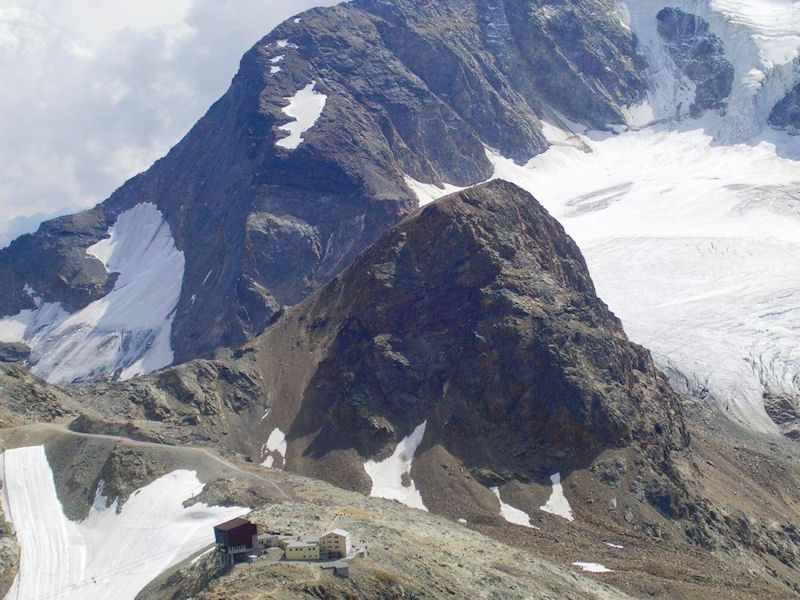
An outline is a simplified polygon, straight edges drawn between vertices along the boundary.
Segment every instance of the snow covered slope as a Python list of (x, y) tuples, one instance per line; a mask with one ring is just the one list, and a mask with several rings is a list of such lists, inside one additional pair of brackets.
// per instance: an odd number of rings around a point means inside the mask
[(122, 380), (172, 364), (173, 356), (170, 341), (173, 313), (179, 300), (184, 270), (184, 254), (176, 248), (169, 226), (153, 203), (142, 203), (120, 215), (115, 225), (109, 229), (109, 237), (90, 247), (87, 252), (101, 261), (108, 272), (119, 274), (113, 289), (109, 294), (73, 314), (66, 313), (58, 303), (42, 303), (33, 289), (27, 289), (39, 308), (0, 319), (0, 342), (25, 342), (32, 348), (31, 361), (33, 373), (51, 382), (67, 382), (98, 375), (118, 375)]
[(49, 598), (91, 600), (132, 600), (148, 582), (168, 568), (213, 542), (213, 525), (246, 513), (248, 509), (240, 507), (209, 507), (201, 502), (185, 508), (182, 502), (201, 492), (204, 486), (192, 471), (175, 471), (162, 477), (134, 493), (120, 509), (115, 505), (107, 507), (100, 487), (88, 518), (80, 523), (66, 518), (56, 492), (52, 474), (43, 446), (9, 449), (0, 458), (0, 472), (3, 484), (3, 510), (15, 528), (21, 550), (20, 568), (16, 580), (6, 596), (6, 600)]

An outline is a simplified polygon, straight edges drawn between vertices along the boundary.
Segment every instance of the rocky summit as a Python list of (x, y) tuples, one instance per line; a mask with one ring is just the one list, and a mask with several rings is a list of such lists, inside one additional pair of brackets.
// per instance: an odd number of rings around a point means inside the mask
[(396, 444), (426, 422), (420, 453), (429, 458), (410, 469), (426, 506), (440, 508), (456, 501), (453, 490), (443, 489), (433, 480), (441, 460), (456, 461), (487, 486), (513, 480), (546, 482), (552, 473), (588, 466), (604, 449), (639, 443), (655, 456), (686, 446), (686, 435), (676, 396), (654, 368), (647, 351), (629, 343), (619, 322), (596, 296), (582, 256), (560, 225), (528, 194), (510, 183), (496, 181), (445, 198), (412, 215), (363, 252), (345, 272), (298, 307), (289, 310), (255, 342), (268, 396), (274, 399), (270, 415), (264, 422), (264, 439), (276, 427), (287, 433), (286, 467), (368, 492), (370, 482), (362, 464), (366, 458), (387, 458)]
[[(557, 113), (601, 128), (624, 123), (623, 107), (641, 100), (646, 88), (631, 35), (613, 15), (613, 2), (570, 1), (556, 5), (530, 0), (450, 0), (438, 2), (360, 0), (325, 9), (315, 9), (280, 25), (245, 55), (228, 91), (165, 157), (125, 184), (106, 201), (90, 211), (46, 222), (37, 233), (20, 238), (0, 252), (0, 316), (55, 305), (63, 312), (37, 320), (49, 330), (35, 337), (32, 326), (17, 341), (35, 346), (30, 362), (38, 373), (52, 381), (121, 376), (154, 344), (136, 340), (166, 325), (172, 353), (161, 353), (144, 371), (212, 354), (221, 346), (236, 346), (264, 329), (280, 306), (295, 304), (346, 267), (364, 247), (418, 206), (407, 177), (423, 182), (468, 185), (488, 179), (493, 173), (484, 145), (523, 162), (548, 147), (539, 118)], [(75, 322), (93, 302), (124, 302), (114, 290), (121, 268), (103, 260), (91, 248), (107, 236), (123, 214), (144, 203), (153, 204), (184, 264), (164, 275), (181, 283), (173, 296), (163, 298), (163, 320), (152, 323), (110, 322), (104, 326), (85, 317), (82, 329), (109, 339), (119, 357), (96, 366), (69, 354), (76, 327), (60, 326), (70, 315)], [(302, 97), (322, 108), (316, 118), (303, 125), (290, 106)], [(77, 365), (61, 372), (46, 365), (54, 358)], [(287, 142), (287, 126), (308, 129), (293, 142)]]

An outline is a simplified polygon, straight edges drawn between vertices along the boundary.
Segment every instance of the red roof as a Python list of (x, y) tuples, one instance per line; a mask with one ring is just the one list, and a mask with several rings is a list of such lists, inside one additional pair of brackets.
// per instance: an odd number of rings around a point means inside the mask
[(225, 532), (233, 530), (243, 525), (252, 525), (251, 521), (239, 517), (215, 526), (214, 529)]

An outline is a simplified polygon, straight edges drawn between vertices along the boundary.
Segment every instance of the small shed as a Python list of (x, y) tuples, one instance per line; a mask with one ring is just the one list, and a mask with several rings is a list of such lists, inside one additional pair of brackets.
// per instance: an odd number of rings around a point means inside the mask
[(340, 560), (332, 562), (327, 562), (320, 565), (323, 570), (328, 569), (333, 570), (334, 575), (345, 578), (349, 578), (349, 574), (350, 564), (345, 560)]

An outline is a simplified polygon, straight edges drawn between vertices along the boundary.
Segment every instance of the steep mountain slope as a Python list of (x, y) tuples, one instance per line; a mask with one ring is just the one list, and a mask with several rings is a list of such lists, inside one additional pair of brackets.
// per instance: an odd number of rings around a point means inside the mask
[[(406, 183), (413, 180), (464, 185), (489, 178), (493, 169), (483, 150), (485, 143), (521, 161), (547, 148), (538, 118), (554, 110), (597, 127), (624, 123), (624, 107), (642, 100), (645, 88), (630, 34), (615, 17), (610, 0), (593, 3), (570, 1), (557, 6), (532, 0), (453, 0), (431, 3), (363, 0), (314, 11), (282, 24), (246, 54), (228, 92), (166, 157), (127, 183), (96, 209), (45, 223), (36, 234), (22, 237), (0, 252), (0, 315), (0, 341), (29, 343), (34, 371), (54, 382), (106, 375), (124, 377), (212, 353), (221, 345), (236, 345), (263, 329), (280, 305), (295, 303), (339, 272), (371, 241), (415, 207), (416, 199)], [(124, 265), (103, 261), (90, 249), (122, 229), (130, 214), (151, 206), (148, 219), (160, 232), (161, 260), (172, 267), (161, 275), (158, 309), (143, 320), (97, 322), (97, 302), (114, 314), (134, 302)], [(103, 359), (89, 361), (71, 351), (84, 340), (103, 348)], [(152, 250), (145, 244), (139, 257)], [(169, 334), (170, 348), (161, 342)], [(142, 228), (140, 238), (152, 237)]]
[[(597, 298), (580, 252), (555, 221), (526, 192), (499, 180), (449, 197), (423, 209), (380, 238), (337, 279), (277, 321), (256, 342), (258, 361), (273, 408), (263, 423), (264, 440), (276, 428), (285, 433), (288, 446), (283, 457), (273, 452), (275, 464), (364, 491), (392, 483), (368, 478), (361, 457), (388, 458), (394, 444), (419, 429), (410, 454), (419, 446), (429, 458), (408, 468), (426, 508), (448, 513), (470, 509), (476, 495), (490, 505), (488, 486), (512, 480), (547, 482), (553, 473), (586, 466), (604, 449), (643, 441), (655, 461), (687, 443), (676, 398), (655, 371), (646, 352), (627, 343), (618, 321)], [(487, 486), (481, 490), (472, 479), (441, 471), (440, 460), (462, 466)], [(440, 487), (444, 476), (454, 488)]]

